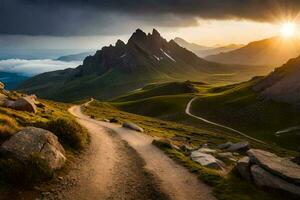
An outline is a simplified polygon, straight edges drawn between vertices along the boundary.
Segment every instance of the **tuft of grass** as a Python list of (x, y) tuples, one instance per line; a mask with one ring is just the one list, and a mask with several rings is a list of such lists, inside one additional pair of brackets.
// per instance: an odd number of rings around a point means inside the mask
[(61, 143), (70, 147), (76, 150), (80, 150), (84, 148), (88, 141), (88, 134), (86, 130), (81, 126), (73, 119), (67, 118), (58, 118), (49, 121), (42, 125), (44, 128), (54, 133), (59, 139)]

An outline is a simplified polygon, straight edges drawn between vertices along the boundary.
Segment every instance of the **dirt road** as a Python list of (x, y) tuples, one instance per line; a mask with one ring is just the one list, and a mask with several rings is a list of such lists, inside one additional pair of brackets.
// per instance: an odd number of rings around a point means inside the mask
[(213, 122), (201, 117), (195, 115), (191, 113), (191, 107), (192, 103), (199, 97), (195, 97), (189, 101), (186, 107), (185, 112), (188, 115), (192, 117), (214, 126), (222, 128), (231, 132), (233, 132), (243, 136), (244, 137), (257, 142), (264, 144), (266, 144), (266, 143), (260, 140), (247, 135), (239, 131), (227, 126)]
[[(215, 200), (209, 187), (199, 181), (196, 176), (190, 173), (184, 168), (173, 161), (162, 152), (151, 144), (152, 137), (123, 128), (118, 125), (97, 121), (90, 118), (82, 113), (79, 106), (75, 106), (70, 109), (71, 113), (78, 118), (79, 123), (86, 127), (91, 135), (91, 150), (82, 169), (79, 169), (77, 178), (80, 186), (65, 193), (64, 198), (75, 199), (155, 199), (196, 200)], [(125, 140), (128, 144), (126, 146)]]

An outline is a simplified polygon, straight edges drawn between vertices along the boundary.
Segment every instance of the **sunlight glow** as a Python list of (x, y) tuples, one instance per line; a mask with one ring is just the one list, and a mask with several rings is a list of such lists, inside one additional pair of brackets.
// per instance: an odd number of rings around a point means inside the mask
[(291, 22), (286, 22), (288, 23), (284, 23), (281, 27), (280, 31), (282, 36), (287, 38), (293, 36), (295, 34), (296, 30), (296, 24)]

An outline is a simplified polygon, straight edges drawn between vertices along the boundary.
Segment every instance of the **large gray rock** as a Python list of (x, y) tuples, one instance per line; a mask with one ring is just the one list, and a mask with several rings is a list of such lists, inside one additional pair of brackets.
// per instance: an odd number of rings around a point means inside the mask
[(22, 97), (15, 101), (10, 101), (8, 100), (4, 102), (4, 106), (17, 110), (26, 111), (36, 113), (37, 109), (33, 98), (29, 96), (25, 97)]
[(260, 187), (266, 187), (275, 189), (279, 189), (285, 191), (294, 195), (296, 195), (300, 196), (300, 187), (291, 183), (288, 182), (270, 173), (261, 167), (257, 165), (253, 165), (252, 167), (251, 165), (251, 171), (253, 179), (256, 185)]
[(213, 156), (212, 155), (200, 152), (197, 150), (198, 151), (193, 151), (191, 154), (191, 159), (196, 162), (197, 162), (201, 165), (205, 167), (218, 170), (222, 170), (225, 166), (225, 164), (221, 161), (217, 159)]
[(122, 126), (126, 128), (134, 130), (140, 132), (144, 132), (143, 128), (142, 128), (135, 124), (131, 122), (124, 122)]
[(46, 130), (38, 128), (32, 127), (27, 127), (22, 130), (14, 135), (7, 141), (3, 143), (0, 149), (2, 155), (14, 158), (26, 164), (28, 162), (29, 162), (32, 156), (36, 156), (44, 161), (44, 162), (50, 170), (55, 170), (61, 168), (64, 164), (66, 160), (64, 148), (62, 146), (59, 142), (57, 137), (52, 133)]
[(236, 152), (247, 151), (249, 148), (249, 142), (241, 142), (233, 144), (226, 150), (232, 152)]
[(247, 153), (250, 158), (250, 162), (258, 165), (273, 174), (279, 176), (284, 179), (290, 182), (297, 183), (295, 184), (300, 184), (300, 166), (293, 162), (288, 158), (283, 158), (278, 156), (274, 154), (263, 150), (256, 149), (252, 149), (247, 152)]
[(239, 160), (238, 159), (237, 165), (237, 167), (236, 165), (238, 171), (242, 177), (244, 179), (248, 181), (251, 181), (250, 163), (250, 161), (249, 157), (246, 156), (244, 157)]

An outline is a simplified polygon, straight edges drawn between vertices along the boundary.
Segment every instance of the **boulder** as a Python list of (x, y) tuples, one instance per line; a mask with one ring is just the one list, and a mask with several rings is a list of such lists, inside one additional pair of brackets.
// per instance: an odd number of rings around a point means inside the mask
[(297, 183), (295, 184), (300, 184), (300, 166), (293, 162), (288, 158), (283, 158), (278, 156), (274, 154), (263, 150), (256, 149), (252, 149), (247, 152), (247, 153), (250, 158), (250, 162), (256, 164), (260, 166), (271, 173), (280, 177), (290, 182)]
[(253, 165), (252, 167), (251, 165), (251, 171), (253, 179), (255, 184), (260, 187), (264, 187), (282, 190), (287, 192), (291, 194), (300, 196), (300, 187), (291, 183), (288, 182), (270, 173), (261, 167), (257, 165)]
[(8, 100), (4, 102), (4, 106), (17, 110), (26, 111), (36, 113), (37, 109), (33, 99), (30, 97), (22, 97), (15, 101), (10, 101)]
[(238, 159), (237, 165), (236, 167), (242, 178), (250, 182), (252, 178), (251, 179), (250, 165), (250, 161), (249, 157), (246, 156), (244, 157), (239, 160)]
[(14, 135), (8, 140), (2, 144), (0, 148), (1, 154), (6, 157), (17, 159), (25, 164), (29, 162), (32, 156), (36, 156), (40, 159), (43, 160), (49, 170), (53, 170), (60, 169), (64, 164), (66, 160), (64, 148), (62, 146), (58, 141), (58, 138), (52, 133), (46, 130), (38, 128), (32, 127), (27, 127), (22, 130)]
[(191, 159), (196, 162), (197, 162), (201, 165), (205, 167), (217, 170), (223, 170), (223, 169), (225, 166), (225, 164), (221, 161), (217, 159), (213, 156), (209, 154), (203, 153), (202, 153), (197, 150), (198, 151), (193, 151), (191, 154)]
[(227, 151), (234, 152), (240, 152), (247, 151), (249, 148), (249, 142), (241, 142), (233, 144), (228, 148), (227, 147)]
[(217, 153), (217, 157), (223, 161), (227, 162), (226, 161), (236, 162), (237, 160), (237, 158), (236, 160), (233, 154), (234, 153), (228, 152), (224, 152), (222, 153)]
[(230, 147), (232, 147), (230, 146), (234, 144), (231, 142), (228, 142), (221, 144), (216, 147), (218, 148), (222, 150), (222, 149), (226, 149)]
[(126, 128), (140, 132), (144, 132), (144, 129), (135, 124), (131, 122), (124, 122), (122, 126)]

